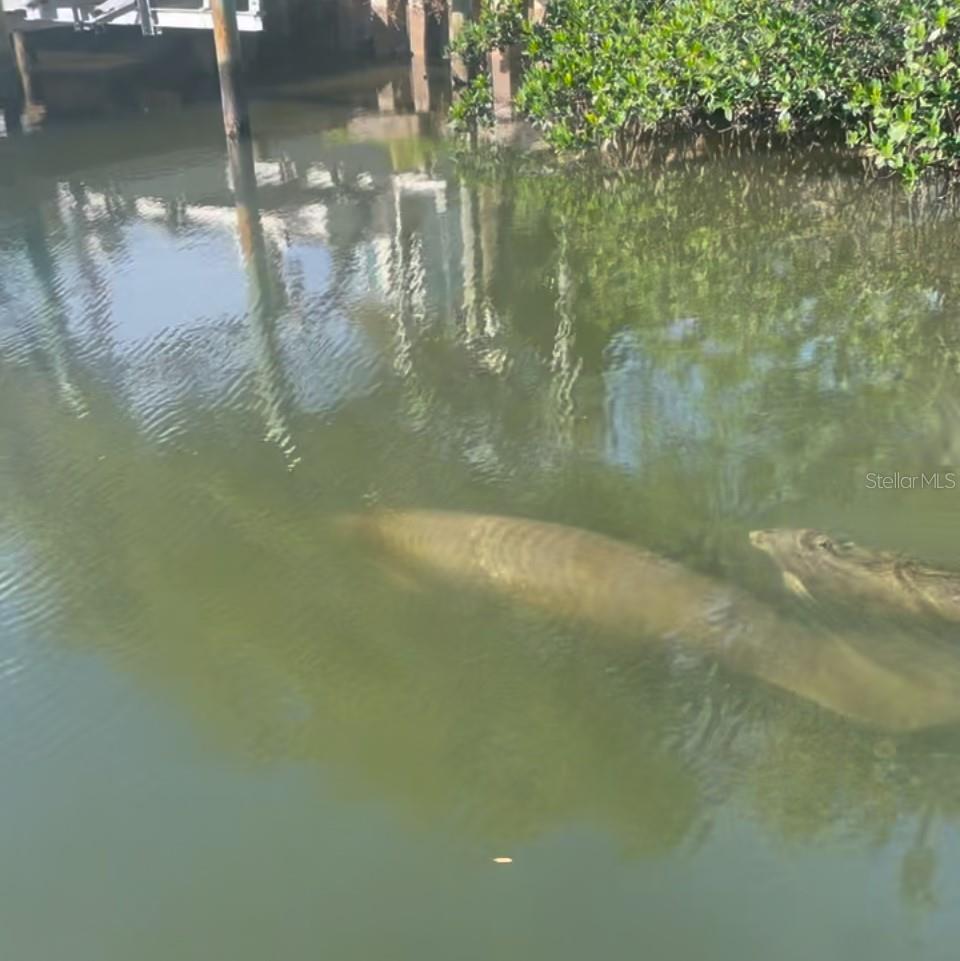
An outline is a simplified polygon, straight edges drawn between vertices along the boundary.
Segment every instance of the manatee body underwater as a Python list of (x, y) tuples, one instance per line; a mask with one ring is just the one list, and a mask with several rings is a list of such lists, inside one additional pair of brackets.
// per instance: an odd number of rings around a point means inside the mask
[(624, 542), (578, 528), (524, 518), (429, 510), (379, 510), (338, 516), (335, 527), (379, 558), (432, 581), (502, 596), (604, 630), (632, 643), (675, 641), (706, 652), (733, 669), (755, 677), (862, 724), (895, 733), (960, 722), (960, 658), (926, 651), (891, 661), (871, 656), (868, 638), (816, 630), (789, 620), (749, 593)]

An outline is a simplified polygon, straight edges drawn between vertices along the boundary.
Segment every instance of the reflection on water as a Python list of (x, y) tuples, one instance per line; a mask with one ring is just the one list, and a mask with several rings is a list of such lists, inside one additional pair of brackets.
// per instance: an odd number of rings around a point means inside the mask
[[(17, 958), (55, 958), (62, 937), (77, 958), (152, 957), (142, 905), (155, 896), (193, 947), (183, 956), (259, 956), (300, 957), (318, 931), (302, 892), (339, 883), (351, 894), (322, 924), (339, 956), (620, 957), (623, 937), (645, 934), (667, 958), (712, 950), (722, 956), (948, 957), (957, 929), (960, 744), (955, 730), (892, 738), (849, 723), (679, 646), (613, 643), (602, 631), (465, 589), (436, 588), (335, 538), (329, 517), (379, 504), (531, 516), (609, 534), (751, 591), (812, 631), (835, 630), (828, 613), (793, 604), (746, 535), (754, 527), (817, 526), (955, 567), (959, 516), (952, 491), (870, 491), (864, 473), (949, 466), (958, 446), (956, 213), (950, 203), (907, 198), (817, 155), (682, 156), (622, 179), (589, 169), (544, 177), (516, 162), (455, 161), (377, 80), (383, 114), (265, 107), (254, 144), (227, 157), (204, 111), (168, 118), (138, 156), (123, 128), (55, 131), (1, 147), (18, 180), (0, 192), (0, 756), (11, 777), (0, 839), (28, 868), (0, 867)], [(951, 657), (952, 636), (920, 626), (909, 658)], [(531, 917), (520, 952), (496, 940), (488, 910), (515, 936), (522, 916)], [(562, 935), (579, 904), (595, 921), (587, 941)], [(115, 918), (100, 934), (67, 937), (79, 916)], [(197, 877), (191, 897), (211, 904), (195, 912), (175, 894), (186, 872)], [(224, 906), (257, 902), (256, 932)], [(366, 849), (373, 840), (403, 862), (395, 874)], [(515, 857), (489, 881), (475, 877), (496, 855)], [(144, 894), (115, 917), (108, 906), (127, 889)], [(355, 940), (375, 916), (381, 932)], [(462, 932), (481, 930), (474, 955)], [(39, 879), (61, 872), (45, 898)]]

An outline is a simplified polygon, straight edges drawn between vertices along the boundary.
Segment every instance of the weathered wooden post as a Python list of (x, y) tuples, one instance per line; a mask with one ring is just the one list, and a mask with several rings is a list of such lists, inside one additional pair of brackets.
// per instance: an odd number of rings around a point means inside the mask
[(25, 115), (35, 121), (42, 117), (45, 111), (39, 96), (39, 85), (35, 82), (34, 67), (34, 59), (26, 38), (26, 34), (21, 31), (13, 31), (12, 36), (12, 43), (22, 96), (23, 107)]
[(261, 224), (255, 166), (252, 143), (247, 141), (241, 144), (232, 142), (227, 145), (229, 171), (237, 215), (239, 243), (245, 262), (254, 280), (254, 285), (260, 293), (254, 299), (258, 301), (269, 296), (270, 286), (266, 247)]
[(8, 127), (17, 125), (19, 117), (19, 107), (20, 95), (11, 40), (3, 7), (3, 0), (0, 0), (0, 111), (4, 114)]
[(494, 106), (494, 116), (499, 120), (510, 120), (513, 116), (513, 100), (516, 93), (517, 83), (516, 55), (512, 46), (503, 50), (497, 49), (492, 50), (489, 57), (492, 89)]
[(410, 80), (414, 109), (417, 114), (425, 114), (430, 112), (432, 104), (430, 82), (426, 60), (422, 57), (414, 56), (411, 62), (410, 71)]
[(236, 13), (236, 0), (211, 0), (211, 5), (224, 126), (228, 140), (235, 140), (250, 136), (250, 126), (247, 101), (243, 87), (241, 49)]
[(495, 118), (501, 120), (508, 120), (513, 118), (513, 103), (519, 82), (520, 64), (520, 51), (518, 46), (514, 44), (502, 49), (494, 48), (489, 55), (489, 65)]
[(15, 31), (10, 34), (12, 40), (12, 44), (16, 66), (20, 81), (24, 102), (28, 104), (34, 101), (33, 66), (30, 51), (28, 47), (25, 35), (22, 31)]
[[(520, 47), (514, 44), (502, 49), (494, 49), (490, 54), (489, 60), (495, 117), (502, 120), (507, 120), (513, 118), (513, 103), (520, 83), (521, 65), (521, 54)], [(536, 24), (543, 20), (546, 10), (546, 0), (528, 0), (527, 17), (531, 23)]]
[(429, 112), (430, 105), (429, 88), (427, 72), (428, 40), (428, 21), (429, 15), (426, 5), (426, 0), (408, 0), (406, 10), (407, 32), (409, 46), (412, 58), (410, 72), (410, 80), (415, 112), (420, 113)]
[(428, 50), (427, 41), (428, 17), (425, 0), (408, 0), (406, 14), (408, 40), (411, 54), (415, 60), (419, 60), (425, 64)]
[[(477, 0), (450, 0), (448, 26), (448, 40), (451, 45), (457, 40), (466, 22), (475, 18), (476, 12)], [(451, 79), (456, 84), (464, 84), (470, 80), (466, 64), (459, 55), (452, 54), (450, 60)]]

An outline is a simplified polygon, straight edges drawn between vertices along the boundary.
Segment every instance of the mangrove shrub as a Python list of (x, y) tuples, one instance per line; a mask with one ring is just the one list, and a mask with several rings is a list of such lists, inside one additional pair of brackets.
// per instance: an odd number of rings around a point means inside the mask
[(540, 126), (549, 142), (561, 149), (597, 148), (628, 162), (648, 136), (702, 127), (768, 130), (785, 135), (839, 133), (873, 158), (878, 167), (896, 170), (910, 183), (931, 168), (956, 168), (960, 163), (957, 120), (960, 49), (960, 0), (933, 3), (910, 0), (550, 0), (544, 20), (535, 25), (526, 17), (524, 0), (486, 2), (477, 20), (467, 26), (453, 48), (473, 69), (473, 79), (453, 109), (453, 120), (463, 128), (490, 118), (489, 51), (515, 44), (520, 49), (524, 73), (515, 102), (520, 115)]

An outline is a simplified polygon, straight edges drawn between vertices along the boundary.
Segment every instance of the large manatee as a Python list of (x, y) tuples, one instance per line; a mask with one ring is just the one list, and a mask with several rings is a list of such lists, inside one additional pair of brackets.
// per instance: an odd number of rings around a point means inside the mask
[(868, 639), (816, 631), (787, 619), (748, 593), (623, 542), (577, 528), (515, 517), (423, 510), (396, 511), (378, 510), (339, 517), (339, 528), (364, 542), (377, 554), (417, 573), (455, 585), (493, 592), (582, 623), (596, 625), (629, 640), (671, 639), (704, 650), (724, 663), (859, 722), (892, 731), (908, 731), (960, 721), (960, 659), (918, 644), (903, 656), (875, 657)]

